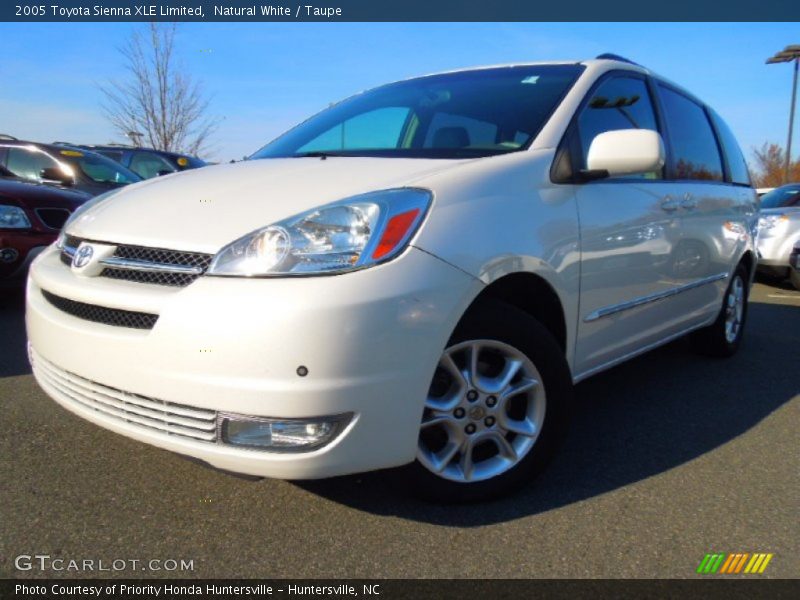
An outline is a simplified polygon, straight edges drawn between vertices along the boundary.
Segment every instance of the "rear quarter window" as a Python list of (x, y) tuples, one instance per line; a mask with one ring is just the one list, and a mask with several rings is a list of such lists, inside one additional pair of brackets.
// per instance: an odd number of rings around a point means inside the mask
[(751, 180), (746, 161), (738, 143), (733, 133), (724, 120), (714, 111), (710, 110), (711, 115), (718, 133), (727, 160), (731, 182), (736, 184), (751, 185)]

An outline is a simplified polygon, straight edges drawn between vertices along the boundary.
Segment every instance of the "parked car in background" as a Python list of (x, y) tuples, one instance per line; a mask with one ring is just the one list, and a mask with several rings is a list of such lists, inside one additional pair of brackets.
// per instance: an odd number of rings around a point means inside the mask
[(759, 198), (772, 191), (776, 188), (772, 187), (763, 187), (761, 188), (756, 188), (756, 192)]
[(0, 164), (15, 175), (26, 180), (39, 183), (47, 183), (68, 187), (94, 195), (98, 194), (140, 181), (141, 177), (119, 163), (95, 152), (72, 146), (47, 144), (17, 140), (0, 140)]
[(480, 500), (503, 494), (523, 485), (544, 468), (566, 433), (573, 384), (687, 333), (700, 352), (731, 357), (741, 345), (756, 258), (757, 200), (740, 147), (720, 116), (690, 92), (622, 58), (602, 56), (595, 60), (468, 69), (400, 81), (352, 96), (303, 122), (244, 161), (178, 174), (96, 198), (69, 220), (60, 239), (33, 263), (26, 292), (30, 358), (37, 381), (56, 402), (85, 419), (116, 432), (236, 472), (287, 479), (311, 479), (402, 466), (406, 489), (443, 501)]
[(786, 278), (789, 274), (789, 258), (795, 244), (800, 238), (800, 182), (779, 187), (761, 197), (760, 207), (758, 251), (759, 257), (758, 268), (760, 272), (773, 277)]
[(800, 290), (800, 241), (798, 241), (793, 248), (789, 261), (790, 265), (790, 281), (797, 290)]
[(185, 154), (162, 151), (148, 148), (113, 144), (111, 145), (82, 145), (81, 147), (92, 150), (119, 162), (145, 179), (172, 173), (206, 166), (206, 162), (196, 157)]
[(42, 250), (56, 240), (58, 233), (69, 216), (92, 196), (76, 190), (69, 190), (42, 184), (31, 183), (8, 177), (0, 177), (0, 287), (19, 286), (23, 284), (30, 263)]

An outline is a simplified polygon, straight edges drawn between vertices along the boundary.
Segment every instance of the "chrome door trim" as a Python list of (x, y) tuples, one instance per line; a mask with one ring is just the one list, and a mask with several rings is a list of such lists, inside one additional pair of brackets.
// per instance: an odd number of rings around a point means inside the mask
[(637, 356), (648, 352), (675, 340), (696, 330), (707, 326), (714, 322), (717, 317), (716, 313), (706, 321), (692, 326), (630, 352), (624, 355), (575, 375), (573, 378), (573, 383), (577, 383), (583, 380), (627, 361)]
[(627, 310), (640, 306), (665, 299), (690, 290), (721, 280), (727, 279), (729, 275), (726, 271), (712, 276), (707, 277), (679, 286), (660, 292), (636, 298), (620, 303), (603, 307), (592, 312), (585, 316), (583, 320), (587, 323)]

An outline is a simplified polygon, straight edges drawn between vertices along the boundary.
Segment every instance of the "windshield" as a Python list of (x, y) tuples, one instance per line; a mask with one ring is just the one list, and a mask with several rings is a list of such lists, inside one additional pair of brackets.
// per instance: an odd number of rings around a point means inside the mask
[(59, 159), (79, 169), (83, 174), (94, 182), (119, 186), (142, 181), (141, 177), (115, 161), (99, 154), (82, 151), (62, 151)]
[(776, 208), (782, 208), (792, 206), (800, 206), (800, 185), (788, 185), (776, 189), (761, 196), (761, 208), (765, 208), (769, 209)]
[(424, 158), (472, 158), (512, 152), (527, 148), (583, 69), (581, 65), (540, 65), (484, 69), (429, 76), (387, 85), (354, 96), (314, 116), (256, 152), (251, 159), (324, 155)]

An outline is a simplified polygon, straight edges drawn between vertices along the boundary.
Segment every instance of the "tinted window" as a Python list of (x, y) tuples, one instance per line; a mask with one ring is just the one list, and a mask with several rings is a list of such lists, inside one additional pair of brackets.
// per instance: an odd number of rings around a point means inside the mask
[(709, 111), (711, 114), (718, 132), (728, 163), (730, 171), (730, 178), (733, 183), (749, 185), (751, 184), (749, 173), (746, 161), (735, 137), (730, 129), (722, 118), (713, 111)]
[[(597, 135), (609, 131), (631, 129), (641, 129), (658, 130), (655, 114), (649, 92), (645, 82), (641, 79), (626, 77), (615, 77), (605, 81), (594, 91), (588, 103), (582, 111), (577, 121), (582, 157), (582, 168), (586, 167), (586, 159), (591, 142)], [(661, 172), (638, 175), (633, 177), (660, 178)]]
[(681, 94), (663, 86), (659, 86), (672, 148), (672, 159), (675, 179), (723, 180), (722, 163), (715, 136), (703, 107)]
[(124, 152), (120, 151), (98, 150), (97, 152), (111, 159), (116, 161), (121, 162), (123, 157), (123, 153)]
[(800, 185), (788, 185), (776, 189), (761, 196), (761, 208), (783, 208), (793, 206), (800, 206)]
[(540, 65), (473, 70), (423, 77), (387, 85), (354, 96), (314, 116), (255, 153), (251, 158), (302, 156), (306, 152), (327, 151), (344, 155), (396, 157), (465, 158), (487, 156), (520, 150), (531, 142), (560, 100), (583, 70), (581, 65)]
[(176, 171), (176, 168), (167, 161), (158, 155), (142, 152), (135, 152), (131, 160), (130, 169), (136, 172), (137, 174), (146, 179), (158, 176), (159, 172), (165, 171), (170, 172)]
[(436, 113), (429, 126), (424, 144), (425, 148), (442, 147), (463, 147), (476, 146), (491, 147), (495, 142), (499, 126), (495, 124), (464, 116), (444, 113)]
[(60, 150), (61, 158), (78, 169), (87, 177), (93, 181), (99, 183), (119, 185), (124, 185), (142, 180), (138, 175), (120, 164), (100, 154), (68, 149)]
[(298, 149), (299, 152), (385, 148), (394, 148), (398, 146), (399, 138), (410, 111), (404, 107), (387, 107), (360, 114), (333, 127)]
[(39, 151), (35, 151), (24, 148), (12, 147), (8, 149), (7, 162), (7, 168), (16, 175), (23, 178), (36, 180), (41, 179), (41, 173), (44, 169), (58, 167), (58, 164), (51, 157), (44, 153)]

